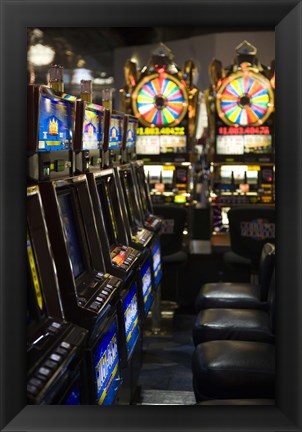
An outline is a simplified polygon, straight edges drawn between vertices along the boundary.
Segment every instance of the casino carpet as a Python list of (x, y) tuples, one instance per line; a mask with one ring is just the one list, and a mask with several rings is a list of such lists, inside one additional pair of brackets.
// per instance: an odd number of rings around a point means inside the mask
[(194, 347), (192, 340), (192, 330), (195, 319), (195, 315), (185, 314), (175, 310), (167, 303), (162, 305), (161, 322), (161, 331), (154, 335), (151, 330), (151, 320), (149, 315), (145, 326), (143, 352), (143, 363), (139, 379), (140, 395), (139, 399), (136, 403), (144, 405), (190, 405), (195, 404), (195, 400), (192, 385), (192, 376), (191, 363)]

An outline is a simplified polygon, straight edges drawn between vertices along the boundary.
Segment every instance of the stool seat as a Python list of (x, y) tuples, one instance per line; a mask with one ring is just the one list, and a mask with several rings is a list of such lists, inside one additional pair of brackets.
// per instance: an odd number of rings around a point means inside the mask
[(273, 343), (274, 341), (274, 336), (271, 327), (271, 319), (270, 314), (266, 311), (246, 309), (203, 309), (198, 315), (193, 328), (193, 339), (195, 346), (203, 342), (214, 340), (232, 340), (255, 341)]
[(208, 283), (203, 285), (198, 296), (197, 295), (195, 306), (197, 311), (209, 308), (240, 308), (260, 309), (264, 310), (267, 309), (267, 304), (260, 301), (260, 290), (258, 285), (247, 283), (216, 282), (218, 283)]
[(195, 303), (196, 309), (197, 311), (208, 308), (227, 308), (256, 309), (267, 310), (267, 300), (269, 288), (275, 264), (275, 245), (266, 242), (262, 249), (259, 274), (259, 284), (240, 282), (220, 282), (208, 283), (202, 286), (197, 296)]
[(197, 402), (210, 399), (270, 398), (274, 398), (275, 366), (275, 350), (272, 344), (258, 342), (244, 341), (218, 340), (199, 344), (195, 349), (192, 360), (193, 384), (194, 391)]

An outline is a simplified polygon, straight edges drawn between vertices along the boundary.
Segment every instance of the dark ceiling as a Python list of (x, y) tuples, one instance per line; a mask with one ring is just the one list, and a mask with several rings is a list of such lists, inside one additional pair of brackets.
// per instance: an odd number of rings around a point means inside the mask
[(106, 27), (96, 28), (92, 27), (60, 28), (50, 28), (28, 29), (28, 45), (33, 45), (40, 43), (51, 46), (56, 51), (55, 63), (62, 64), (65, 68), (73, 69), (77, 67), (80, 60), (84, 63), (86, 68), (94, 70), (103, 70), (108, 74), (112, 74), (113, 68), (113, 60), (112, 51), (117, 48), (122, 47), (149, 44), (153, 44), (186, 38), (199, 35), (225, 31), (234, 31), (234, 28), (215, 28), (195, 27), (192, 26), (188, 27)]

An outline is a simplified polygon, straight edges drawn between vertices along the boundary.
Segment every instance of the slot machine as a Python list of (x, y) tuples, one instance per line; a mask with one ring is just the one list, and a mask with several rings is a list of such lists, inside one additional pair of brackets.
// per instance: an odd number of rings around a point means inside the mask
[[(97, 235), (94, 224), (94, 217), (91, 206), (86, 177), (82, 175), (53, 182), (41, 182), (40, 188), (50, 240), (52, 245), (62, 299), (63, 308), (66, 315), (70, 321), (77, 323), (89, 331), (85, 352), (87, 365), (86, 372), (86, 396), (90, 403), (103, 403), (98, 390), (98, 376), (100, 366), (99, 362), (95, 363), (96, 352), (104, 354), (106, 336), (106, 332), (112, 332), (109, 328), (117, 318), (117, 309), (122, 281), (114, 276), (106, 273), (103, 265), (103, 271), (98, 269), (93, 258), (93, 250), (89, 238)], [(120, 373), (115, 369), (116, 379), (119, 387), (121, 383), (118, 377)], [(112, 371), (107, 366), (104, 371)], [(110, 349), (115, 350), (113, 342)]]
[(153, 273), (154, 287), (156, 290), (159, 285), (162, 275), (162, 268), (160, 248), (160, 240), (157, 234), (144, 227), (144, 217), (140, 208), (139, 204), (137, 188), (136, 189), (134, 175), (131, 164), (125, 164), (114, 168), (116, 173), (118, 194), (119, 194), (119, 199), (122, 204), (124, 219), (124, 227), (129, 244), (137, 249), (142, 250), (147, 247), (151, 252), (153, 267)]
[(76, 119), (74, 145), (75, 163), (75, 173), (77, 174), (100, 170), (102, 163), (102, 147), (104, 139), (105, 108), (101, 106), (92, 103), (92, 96), (91, 81), (81, 80), (81, 99), (76, 101)]
[(144, 167), (146, 177), (149, 185), (151, 201), (154, 205), (159, 204), (177, 204), (189, 206), (193, 203), (192, 197), (193, 187), (192, 165), (190, 162), (172, 163), (167, 162), (162, 164), (154, 163), (146, 164)]
[(88, 331), (67, 321), (64, 315), (52, 252), (50, 246), (38, 186), (27, 187), (27, 251), (28, 263), (27, 306), (27, 400), (29, 404), (55, 404), (78, 405), (87, 403), (83, 390), (84, 350)]
[(63, 76), (63, 68), (56, 66), (50, 68), (50, 79), (49, 86), (42, 86), (28, 85), (27, 94), (27, 104), (28, 122), (27, 145), (28, 177), (31, 182), (43, 181), (51, 179), (57, 179), (66, 176), (72, 176), (74, 168), (73, 145), (75, 110), (76, 97), (64, 93)]
[(226, 213), (228, 208), (238, 205), (261, 205), (274, 206), (274, 179), (275, 175), (274, 158), (274, 66), (268, 67), (262, 65), (256, 57), (257, 49), (247, 41), (243, 41), (236, 49), (236, 54), (233, 65), (223, 69), (221, 63), (214, 58), (210, 65), (211, 87), (207, 93), (207, 108), (208, 112), (211, 142), (211, 149), (209, 156), (211, 163), (211, 187), (210, 198), (214, 219), (214, 233), (228, 228), (228, 223), (222, 223), (222, 212)]
[(161, 226), (161, 220), (150, 212), (150, 203), (152, 210), (152, 205), (149, 194), (148, 189), (145, 189), (146, 178), (145, 177), (143, 167), (143, 161), (136, 161), (136, 139), (137, 137), (136, 133), (138, 122), (137, 118), (130, 115), (126, 114), (124, 118), (124, 122), (123, 129), (124, 131), (122, 145), (122, 164), (126, 164), (130, 163), (131, 167), (132, 167), (136, 190), (140, 208), (145, 227), (152, 231), (158, 232)]
[(137, 191), (140, 201), (144, 222), (145, 227), (152, 231), (159, 232), (161, 227), (162, 221), (158, 216), (154, 215), (152, 201), (151, 201), (149, 189), (144, 170), (144, 166), (143, 161), (139, 160), (131, 161), (131, 164), (136, 182)]
[(107, 168), (112, 166), (121, 162), (122, 154), (121, 155), (122, 149), (123, 132), (124, 114), (114, 110), (106, 110), (105, 123), (105, 132), (103, 145), (102, 158), (102, 168)]
[(170, 49), (161, 43), (152, 53), (147, 65), (138, 72), (136, 64), (129, 60), (125, 66), (125, 87), (121, 90), (125, 112), (137, 116), (139, 124), (137, 130), (136, 155), (147, 165), (165, 164), (176, 165), (176, 172), (178, 169), (177, 164), (194, 160), (193, 148), (196, 143), (197, 123), (197, 116), (200, 100), (200, 92), (194, 84), (197, 69), (192, 60), (186, 61), (183, 70), (180, 70), (174, 61), (174, 56)]
[(123, 284), (118, 305), (119, 327), (122, 339), (127, 342), (122, 344), (122, 373), (124, 384), (128, 383), (130, 387), (130, 400), (134, 395), (137, 384), (138, 375), (142, 361), (142, 335), (139, 329), (144, 322), (153, 303), (153, 287), (151, 271), (152, 266), (150, 252), (146, 249), (140, 251), (128, 245), (123, 226), (124, 222), (122, 217), (121, 206), (117, 191), (114, 171), (108, 168), (97, 173), (86, 173), (91, 197), (99, 239), (98, 247), (102, 249), (106, 268), (110, 273), (122, 279)]

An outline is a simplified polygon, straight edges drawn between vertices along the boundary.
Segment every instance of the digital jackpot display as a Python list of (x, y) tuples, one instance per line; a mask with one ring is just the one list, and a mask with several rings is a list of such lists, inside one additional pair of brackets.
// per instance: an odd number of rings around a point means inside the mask
[(142, 267), (141, 271), (142, 289), (143, 299), (144, 311), (145, 315), (147, 315), (152, 305), (153, 301), (152, 284), (151, 265), (150, 260), (146, 260), (146, 261)]
[(126, 344), (127, 349), (128, 359), (130, 358), (137, 342), (140, 332), (139, 328), (138, 311), (137, 290), (137, 286), (135, 282), (131, 287), (124, 300), (123, 301), (123, 313), (125, 326)]
[(102, 112), (98, 110), (94, 104), (85, 104), (83, 130), (82, 144), (83, 150), (98, 149), (101, 147), (102, 139), (102, 131), (103, 119), (104, 117)]
[(120, 148), (122, 144), (122, 137), (123, 129), (122, 131), (123, 123), (123, 116), (116, 114), (111, 114), (110, 120), (109, 139), (109, 144), (108, 148), (111, 150)]
[(187, 145), (187, 138), (186, 134), (185, 127), (181, 126), (174, 127), (137, 127), (137, 137), (136, 150), (137, 154), (145, 155), (157, 155), (169, 153), (186, 153)]
[(155, 287), (157, 287), (162, 277), (162, 267), (161, 258), (160, 241), (157, 241), (154, 246), (153, 246), (151, 251), (152, 253), (153, 265), (154, 279), (155, 283)]
[(104, 334), (94, 352), (94, 366), (96, 382), (97, 401), (98, 405), (110, 405), (114, 402), (121, 380), (119, 365), (119, 356), (117, 340), (117, 323), (115, 318), (108, 331)]
[(42, 152), (47, 151), (70, 150), (72, 149), (72, 144), (74, 125), (74, 119), (75, 111), (74, 104), (69, 102), (77, 99), (66, 94), (66, 98), (58, 98), (42, 95), (40, 98), (39, 112), (38, 135), (38, 151)]

